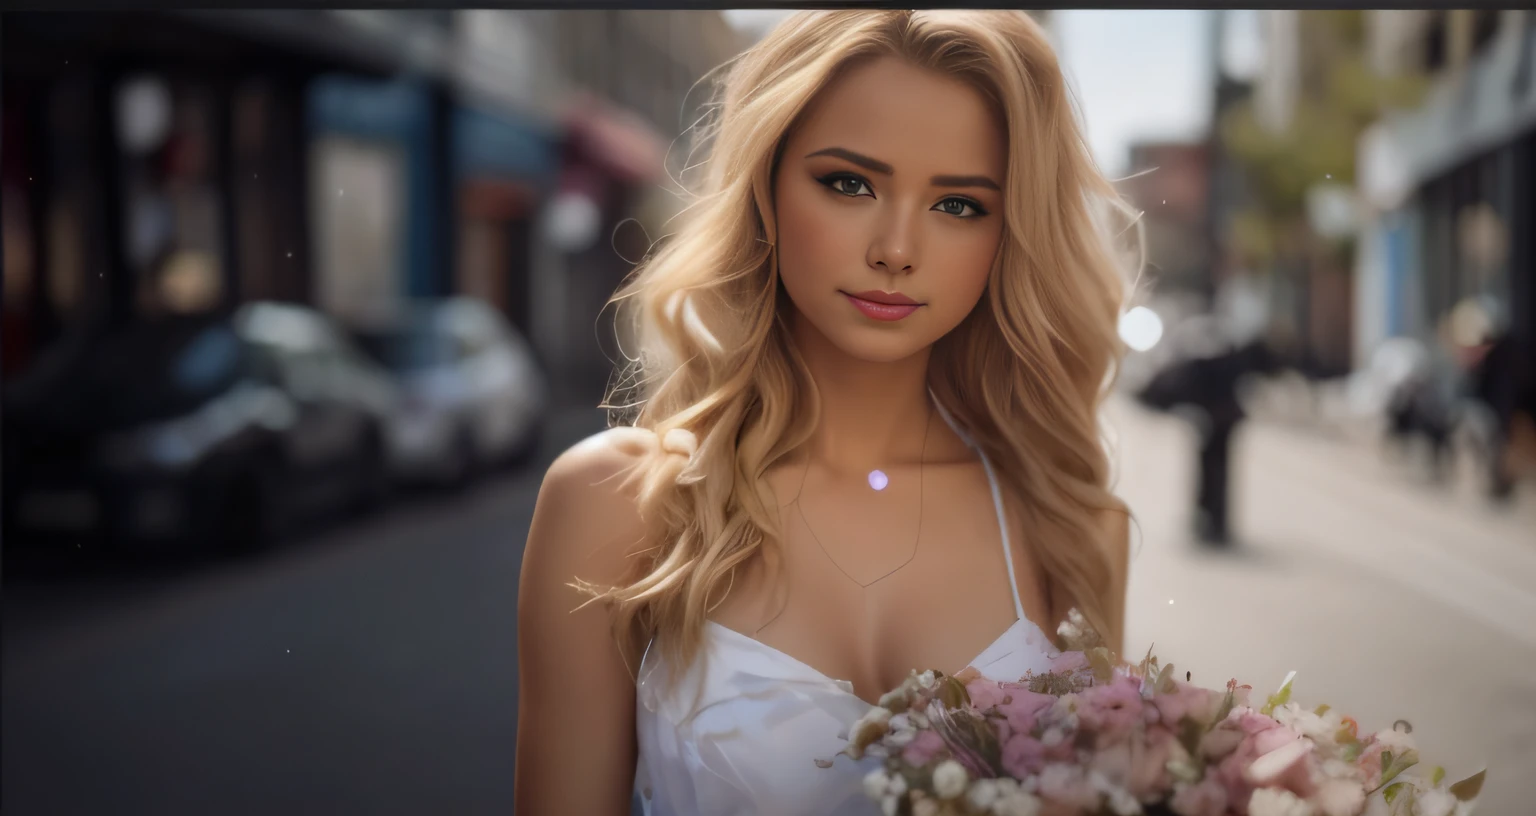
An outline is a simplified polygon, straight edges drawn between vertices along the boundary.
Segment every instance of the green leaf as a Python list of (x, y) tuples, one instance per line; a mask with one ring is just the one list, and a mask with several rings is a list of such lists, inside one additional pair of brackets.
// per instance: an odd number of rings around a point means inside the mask
[(1383, 766), (1383, 773), (1381, 783), (1384, 785), (1394, 779), (1408, 769), (1419, 763), (1419, 758), (1415, 750), (1410, 749), (1399, 755), (1394, 756), (1391, 752), (1383, 752), (1382, 758)]
[(1228, 717), (1235, 706), (1235, 694), (1229, 690), (1226, 694), (1222, 704), (1218, 711), (1216, 716), (1212, 723), (1212, 727), (1217, 724), (1223, 721)]
[(1359, 743), (1353, 742), (1344, 743), (1343, 754), (1343, 759), (1347, 762), (1353, 762), (1358, 759), (1362, 751), (1362, 747)]
[(1179, 722), (1179, 741), (1183, 748), (1192, 756), (1199, 756), (1199, 746), (1206, 729), (1192, 717), (1186, 716)]
[(1106, 683), (1112, 680), (1114, 675), (1114, 666), (1113, 661), (1107, 648), (1101, 646), (1089, 649), (1085, 654), (1092, 668), (1094, 676), (1097, 681)]
[(1433, 771), (1431, 778), (1431, 785), (1438, 788), (1444, 780), (1446, 773), (1445, 769), (1441, 766), (1436, 766)]
[(1407, 783), (1399, 782), (1391, 785), (1384, 790), (1384, 799), (1387, 804), (1392, 804)]
[(1470, 802), (1476, 800), (1480, 794), (1485, 780), (1486, 769), (1470, 777), (1452, 785), (1449, 790), (1460, 802)]
[(1276, 694), (1269, 696), (1268, 701), (1260, 713), (1270, 717), (1276, 708), (1285, 705), (1290, 702), (1292, 685), (1296, 672), (1292, 671), (1287, 676), (1280, 689)]
[(1314, 711), (1315, 715), (1321, 717), (1327, 714), (1327, 712), (1331, 710), (1331, 705), (1323, 704), (1317, 707)]

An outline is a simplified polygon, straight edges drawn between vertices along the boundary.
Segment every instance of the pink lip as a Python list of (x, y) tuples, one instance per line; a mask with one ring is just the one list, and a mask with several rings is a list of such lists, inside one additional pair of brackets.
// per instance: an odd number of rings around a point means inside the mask
[(858, 309), (866, 316), (874, 320), (887, 321), (898, 321), (907, 317), (917, 310), (921, 304), (915, 303), (890, 303), (878, 302), (844, 292), (844, 296)]
[(855, 297), (875, 303), (891, 305), (921, 305), (919, 302), (899, 292), (887, 292), (879, 290), (868, 290), (850, 293)]

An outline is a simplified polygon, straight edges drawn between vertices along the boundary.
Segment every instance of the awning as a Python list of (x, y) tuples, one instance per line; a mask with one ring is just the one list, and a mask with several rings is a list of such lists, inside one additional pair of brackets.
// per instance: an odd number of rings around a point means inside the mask
[(562, 121), (566, 129), (568, 163), (590, 164), (626, 183), (644, 183), (657, 182), (665, 177), (665, 163), (668, 141), (635, 113), (605, 103), (593, 97), (583, 97), (568, 109)]

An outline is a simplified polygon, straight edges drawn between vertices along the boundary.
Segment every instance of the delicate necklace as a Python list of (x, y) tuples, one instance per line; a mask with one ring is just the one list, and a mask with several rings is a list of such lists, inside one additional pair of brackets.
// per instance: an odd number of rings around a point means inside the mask
[[(800, 501), (810, 466), (809, 456), (793, 503), (807, 531), (831, 564), (849, 580), (865, 589), (889, 577), (909, 565), (916, 556), (921, 537), (923, 517), (924, 478), (926, 467), (926, 445), (932, 422), (933, 404), (930, 400), (920, 457), (918, 511), (918, 522), (911, 553), (905, 560), (886, 573), (868, 582), (861, 582), (848, 573), (827, 550), (805, 515)], [(887, 475), (878, 468), (869, 472), (868, 479), (871, 487), (877, 491), (883, 490), (889, 483)]]

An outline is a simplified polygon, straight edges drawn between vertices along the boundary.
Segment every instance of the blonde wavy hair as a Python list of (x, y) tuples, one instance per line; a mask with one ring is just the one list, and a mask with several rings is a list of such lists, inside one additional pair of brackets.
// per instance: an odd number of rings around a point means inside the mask
[[(791, 306), (779, 283), (772, 190), (779, 152), (801, 112), (850, 62), (889, 55), (969, 82), (1001, 111), (1008, 133), (1006, 230), (983, 299), (961, 325), (934, 345), (929, 385), (992, 460), (1000, 479), (1023, 509), (1026, 533), (1050, 588), (1049, 607), (1058, 621), (1075, 605), (1097, 630), (1118, 638), (1124, 599), (1112, 596), (1112, 546), (1102, 515), (1126, 510), (1109, 489), (1110, 467), (1098, 426), (1099, 409), (1122, 354), (1116, 326), (1126, 291), (1126, 256), (1117, 249), (1114, 216), (1136, 219), (1097, 168), (1078, 128), (1065, 80), (1044, 30), (1022, 11), (861, 11), (799, 12), (724, 68), (703, 138), (711, 150), (704, 187), (672, 236), (644, 261), (614, 299), (633, 323), (640, 350), (606, 405), (667, 441), (632, 471), (647, 530), (646, 547), (620, 586), (584, 588), (608, 604), (628, 661), (650, 640), (678, 667), (697, 659), (708, 615), (728, 591), (737, 569), (782, 539), (764, 474), (809, 438), (820, 417), (816, 387), (792, 342), (784, 317)], [(688, 431), (698, 443), (691, 455), (674, 443)]]

